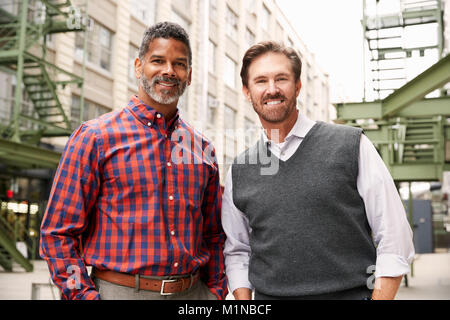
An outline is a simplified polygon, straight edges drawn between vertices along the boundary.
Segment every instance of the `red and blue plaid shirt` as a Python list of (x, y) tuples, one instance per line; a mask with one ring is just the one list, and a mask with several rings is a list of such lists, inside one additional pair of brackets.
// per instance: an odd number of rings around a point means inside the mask
[(223, 246), (225, 237), (221, 224), (221, 196), (218, 168), (212, 144), (177, 116), (166, 124), (163, 116), (133, 96), (127, 107), (82, 124), (71, 136), (62, 155), (54, 180), (47, 208), (41, 228), (40, 254), (48, 263), (53, 280), (60, 289), (63, 299), (96, 299), (100, 297), (87, 271), (86, 266), (126, 273), (153, 276), (188, 274), (200, 270), (202, 279), (220, 300), (227, 295), (227, 286), (223, 263)]

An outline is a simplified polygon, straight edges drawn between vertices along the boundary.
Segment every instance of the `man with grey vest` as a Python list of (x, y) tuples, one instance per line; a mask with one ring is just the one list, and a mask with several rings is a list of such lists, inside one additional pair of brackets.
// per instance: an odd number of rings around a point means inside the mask
[(301, 60), (295, 51), (273, 42), (263, 42), (253, 46), (245, 53), (241, 73), (244, 94), (258, 115), (265, 132), (257, 143), (235, 159), (227, 175), (222, 207), (222, 222), (227, 238), (224, 251), (229, 286), (236, 299), (250, 299), (253, 290), (257, 299), (394, 299), (404, 274), (409, 272), (414, 253), (412, 234), (402, 203), (389, 172), (371, 142), (358, 128), (312, 121), (298, 111), (295, 104), (301, 88)]

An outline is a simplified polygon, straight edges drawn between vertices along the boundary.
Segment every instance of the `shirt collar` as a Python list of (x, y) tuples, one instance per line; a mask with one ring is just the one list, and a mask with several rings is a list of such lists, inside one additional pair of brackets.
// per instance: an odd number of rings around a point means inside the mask
[[(164, 116), (158, 112), (150, 106), (146, 104), (135, 95), (131, 97), (131, 98), (128, 104), (128, 108), (133, 112), (144, 125), (148, 126), (152, 126), (160, 123), (164, 123)], [(179, 111), (177, 108), (177, 113), (170, 121), (167, 126), (169, 128), (178, 125), (179, 119)]]
[[(315, 125), (316, 121), (310, 119), (305, 115), (301, 114), (299, 110), (297, 119), (294, 125), (286, 137), (284, 142), (289, 140), (293, 137), (297, 137), (298, 138), (303, 139), (310, 130)], [(262, 134), (263, 142), (266, 144), (271, 142), (268, 138), (265, 131), (264, 129)]]

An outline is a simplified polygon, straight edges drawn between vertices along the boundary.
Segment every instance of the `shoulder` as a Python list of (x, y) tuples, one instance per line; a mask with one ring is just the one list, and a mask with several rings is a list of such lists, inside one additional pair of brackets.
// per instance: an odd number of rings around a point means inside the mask
[(98, 148), (100, 153), (103, 153), (104, 144), (103, 141), (107, 140), (109, 135), (114, 132), (114, 122), (119, 122), (118, 120), (121, 116), (124, 110), (116, 110), (105, 114), (97, 118), (83, 122), (71, 135), (68, 142), (68, 146), (73, 146), (86, 147), (91, 146), (91, 148)]
[(126, 112), (125, 108), (118, 110), (114, 110), (108, 113), (102, 115), (97, 118), (87, 121), (82, 124), (83, 125), (91, 130), (100, 134), (109, 131), (106, 129), (114, 126), (114, 124), (122, 123)]
[(327, 130), (336, 133), (351, 134), (355, 134), (360, 135), (363, 131), (361, 128), (349, 126), (349, 125), (338, 124), (332, 123), (328, 123), (320, 121), (316, 124), (324, 130)]

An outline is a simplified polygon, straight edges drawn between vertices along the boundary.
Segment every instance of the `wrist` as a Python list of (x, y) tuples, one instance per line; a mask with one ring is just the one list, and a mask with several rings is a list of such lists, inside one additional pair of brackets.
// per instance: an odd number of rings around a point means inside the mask
[(233, 291), (233, 296), (234, 296), (236, 300), (251, 300), (251, 290), (248, 288), (238, 288)]

